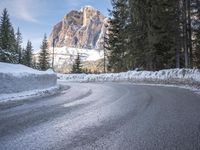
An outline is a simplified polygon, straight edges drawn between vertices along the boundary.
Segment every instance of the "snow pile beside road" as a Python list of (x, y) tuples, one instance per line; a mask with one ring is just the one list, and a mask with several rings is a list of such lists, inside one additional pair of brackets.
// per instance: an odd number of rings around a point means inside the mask
[(4, 63), (0, 62), (0, 99), (6, 94), (10, 94), (22, 92), (26, 91), (37, 90), (42, 90), (47, 89), (53, 87), (55, 87), (57, 83), (57, 76), (54, 72), (50, 70), (46, 71), (41, 71), (35, 70), (31, 68), (27, 67), (23, 65), (17, 64), (12, 64)]
[(0, 94), (0, 100), (1, 104), (3, 102), (13, 101), (24, 100), (35, 98), (33, 99), (38, 98), (54, 95), (60, 92), (60, 88), (62, 88), (58, 85), (48, 88), (44, 89), (38, 89), (27, 91), (17, 93), (5, 94)]
[(136, 82), (155, 83), (175, 84), (185, 84), (189, 85), (194, 84), (200, 84), (200, 70), (196, 69), (171, 69), (167, 70), (163, 70), (159, 71), (152, 72), (154, 71), (131, 71), (119, 73), (98, 74), (58, 74), (58, 79), (76, 82), (104, 82), (109, 81), (107, 82), (127, 81)]

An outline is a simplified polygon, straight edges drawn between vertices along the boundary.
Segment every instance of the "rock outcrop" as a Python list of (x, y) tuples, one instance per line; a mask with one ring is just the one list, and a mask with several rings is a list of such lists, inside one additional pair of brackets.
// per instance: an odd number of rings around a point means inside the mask
[(107, 29), (108, 19), (104, 16), (99, 11), (94, 8), (90, 6), (84, 6), (80, 11), (76, 11), (74, 10), (68, 13), (61, 22), (54, 26), (53, 30), (48, 39), (50, 47), (53, 45), (53, 40), (55, 40), (55, 46), (58, 47), (71, 47), (75, 48), (96, 49), (103, 49), (104, 37), (105, 33)]

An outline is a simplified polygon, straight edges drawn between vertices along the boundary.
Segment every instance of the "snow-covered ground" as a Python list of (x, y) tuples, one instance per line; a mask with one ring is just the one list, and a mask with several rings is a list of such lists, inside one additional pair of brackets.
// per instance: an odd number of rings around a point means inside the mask
[(110, 82), (127, 81), (135, 83), (155, 84), (170, 85), (174, 85), (179, 86), (186, 87), (200, 88), (200, 70), (196, 69), (170, 69), (168, 70), (163, 70), (152, 72), (154, 71), (131, 71), (119, 73), (98, 74), (59, 74), (57, 75), (59, 80), (62, 80), (74, 82)]
[(179, 81), (196, 82), (200, 83), (200, 70), (196, 69), (170, 69), (168, 70), (164, 70), (158, 71), (152, 72), (154, 71), (131, 71), (119, 73), (115, 73), (99, 74), (58, 74), (58, 78), (61, 80), (73, 81), (78, 82), (99, 82), (112, 81), (110, 82), (117, 81), (161, 81), (170, 82)]
[[(68, 64), (72, 64), (77, 57), (78, 53), (80, 54), (82, 61), (95, 61), (103, 58), (104, 57), (103, 50), (88, 49), (84, 49), (72, 48), (63, 47), (59, 48), (57, 46), (54, 50), (54, 53), (55, 65), (62, 65), (67, 63)], [(50, 48), (50, 51), (53, 52), (53, 48)]]
[(51, 94), (58, 90), (59, 88), (57, 85), (57, 76), (54, 72), (50, 70), (46, 71), (40, 71), (18, 64), (12, 64), (4, 63), (0, 62), (0, 101), (10, 100), (14, 100), (26, 98), (36, 96), (43, 96), (49, 94), (47, 93)]
[[(104, 58), (104, 51), (102, 50), (90, 49), (86, 49), (74, 48), (63, 46), (65, 47), (55, 47), (54, 50), (54, 69), (58, 72), (71, 72), (73, 63), (75, 62), (75, 58), (76, 60), (78, 53), (80, 56), (81, 60), (83, 64), (86, 63), (91, 62), (91, 67), (94, 62), (100, 60)], [(50, 47), (50, 54), (51, 54), (50, 58), (51, 60), (49, 61), (52, 61), (53, 49), (54, 48)], [(38, 62), (39, 51), (33, 55)]]

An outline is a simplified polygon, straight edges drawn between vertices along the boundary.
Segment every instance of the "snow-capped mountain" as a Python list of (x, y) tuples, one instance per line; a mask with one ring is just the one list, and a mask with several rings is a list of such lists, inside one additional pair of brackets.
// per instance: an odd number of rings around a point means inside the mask
[(55, 39), (55, 46), (58, 47), (65, 47), (63, 46), (76, 48), (93, 49), (103, 49), (104, 35), (106, 31), (106, 27), (108, 23), (108, 19), (103, 15), (102, 16), (101, 12), (91, 6), (84, 6), (80, 11), (74, 10), (70, 11), (64, 18), (64, 19), (54, 26), (52, 31), (48, 39), (50, 47), (53, 45), (53, 39)]
[(91, 6), (85, 6), (78, 11), (74, 10), (70, 11), (59, 23), (54, 26), (52, 31), (48, 39), (50, 50), (53, 55), (53, 40), (55, 43), (54, 60), (54, 69), (59, 72), (66, 73), (71, 71), (72, 65), (78, 54), (79, 53), (83, 62), (84, 68), (94, 71), (102, 71), (102, 60), (104, 56), (103, 48), (104, 42), (104, 36), (107, 31), (108, 22), (108, 18), (107, 18), (99, 11)]

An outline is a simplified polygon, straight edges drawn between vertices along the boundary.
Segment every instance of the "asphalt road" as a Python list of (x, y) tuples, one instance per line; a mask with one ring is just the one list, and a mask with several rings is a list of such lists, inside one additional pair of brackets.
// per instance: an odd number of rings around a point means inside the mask
[(0, 150), (83, 150), (136, 150), (200, 150), (200, 96), (188, 90), (169, 87), (162, 87), (138, 85), (134, 85), (126, 83), (106, 83), (102, 84), (98, 83), (63, 83), (61, 84), (69, 85), (71, 89), (66, 89), (61, 93), (52, 97), (5, 103), (0, 103)]

